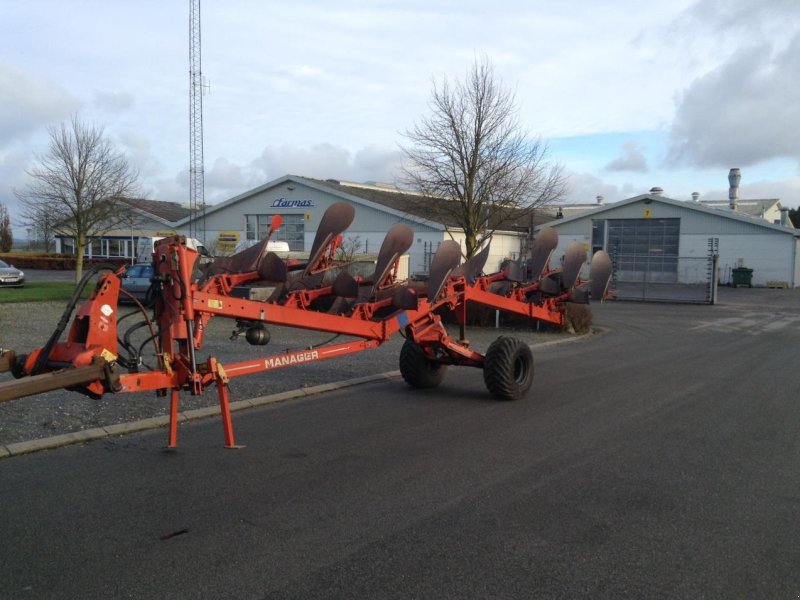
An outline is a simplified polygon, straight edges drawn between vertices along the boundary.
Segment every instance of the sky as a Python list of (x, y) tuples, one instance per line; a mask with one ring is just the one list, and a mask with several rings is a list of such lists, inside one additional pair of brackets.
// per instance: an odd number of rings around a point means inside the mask
[[(487, 56), (503, 86), (513, 91), (524, 133), (547, 144), (549, 161), (562, 167), (569, 180), (566, 202), (590, 203), (600, 194), (610, 203), (662, 187), (667, 197), (689, 200), (693, 191), (703, 199), (727, 199), (729, 168), (741, 168), (741, 198), (776, 198), (793, 209), (800, 204), (800, 3), (796, 0), (626, 0), (517, 1), (427, 0), (201, 0), (203, 99), (205, 199), (214, 204), (287, 174), (353, 181), (399, 182), (405, 133), (429, 113), (433, 82), (462, 80), (477, 58)], [(26, 173), (48, 149), (47, 129), (75, 117), (103, 128), (106, 136), (139, 172), (142, 195), (152, 199), (189, 203), (189, 0), (0, 0), (0, 201), (9, 208), (13, 226), (19, 227), (20, 206), (15, 194), (30, 182)]]

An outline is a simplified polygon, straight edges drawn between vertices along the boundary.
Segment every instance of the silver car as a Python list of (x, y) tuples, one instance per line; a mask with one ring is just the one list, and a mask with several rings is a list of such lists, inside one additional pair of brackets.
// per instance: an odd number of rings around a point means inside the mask
[(0, 261), (0, 287), (23, 287), (25, 279), (24, 272), (1, 260)]
[[(154, 271), (152, 263), (138, 263), (128, 267), (122, 276), (121, 281), (121, 288), (139, 300), (146, 304), (150, 304), (151, 298), (149, 292)], [(120, 300), (129, 300), (128, 296), (124, 294), (120, 294)]]

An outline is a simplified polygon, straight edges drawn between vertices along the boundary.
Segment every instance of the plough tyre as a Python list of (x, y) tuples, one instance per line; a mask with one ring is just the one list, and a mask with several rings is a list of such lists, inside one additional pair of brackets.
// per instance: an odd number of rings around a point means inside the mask
[(427, 356), (423, 347), (409, 339), (406, 339), (401, 349), (399, 360), (400, 371), (403, 378), (410, 386), (417, 388), (435, 388), (442, 382), (447, 370), (447, 365), (433, 361)]
[(494, 341), (487, 350), (483, 367), (484, 381), (487, 388), (492, 395), (499, 399), (506, 400), (518, 400), (525, 396), (532, 385), (534, 373), (533, 357), (529, 346), (517, 338), (509, 336), (501, 336)]

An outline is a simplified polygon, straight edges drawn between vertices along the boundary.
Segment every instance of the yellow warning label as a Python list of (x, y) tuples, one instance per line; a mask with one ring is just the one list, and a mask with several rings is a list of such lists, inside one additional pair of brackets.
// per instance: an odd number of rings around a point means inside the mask
[(116, 360), (117, 356), (113, 353), (107, 349), (104, 348), (101, 353), (100, 356), (108, 362), (112, 362)]

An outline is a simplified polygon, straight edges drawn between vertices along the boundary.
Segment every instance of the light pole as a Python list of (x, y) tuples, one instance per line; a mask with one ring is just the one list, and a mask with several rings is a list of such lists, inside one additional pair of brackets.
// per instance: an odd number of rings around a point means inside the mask
[(135, 260), (134, 235), (133, 234), (134, 222), (132, 214), (129, 221), (130, 225), (130, 249), (131, 265), (133, 265)]

